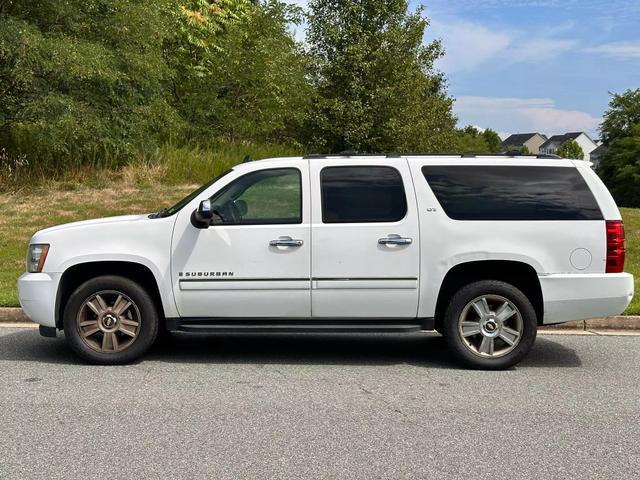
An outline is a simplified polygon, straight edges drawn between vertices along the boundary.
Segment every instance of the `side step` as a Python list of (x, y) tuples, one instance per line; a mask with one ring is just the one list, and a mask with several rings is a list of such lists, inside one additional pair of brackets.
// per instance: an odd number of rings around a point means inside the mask
[(167, 330), (197, 333), (317, 333), (390, 333), (411, 332), (434, 329), (432, 319), (298, 319), (240, 319), (218, 318), (185, 318), (181, 319), (167, 319)]

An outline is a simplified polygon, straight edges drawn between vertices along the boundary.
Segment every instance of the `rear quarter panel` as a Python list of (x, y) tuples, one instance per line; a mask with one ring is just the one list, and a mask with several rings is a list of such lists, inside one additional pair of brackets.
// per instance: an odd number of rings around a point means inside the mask
[[(539, 275), (604, 273), (606, 260), (606, 240), (603, 220), (585, 221), (463, 221), (450, 219), (442, 208), (423, 175), (421, 169), (425, 165), (445, 165), (451, 163), (445, 158), (431, 158), (427, 159), (409, 159), (418, 205), (421, 243), (420, 290), (419, 315), (423, 317), (434, 317), (437, 298), (441, 284), (448, 271), (455, 266), (463, 263), (486, 260), (508, 260), (521, 262), (530, 265)], [(542, 160), (530, 161), (519, 159), (482, 160), (472, 158), (455, 160), (456, 165), (489, 165), (574, 166), (569, 160)], [(590, 266), (579, 270), (572, 265), (570, 258), (575, 249), (587, 249), (591, 255)]]

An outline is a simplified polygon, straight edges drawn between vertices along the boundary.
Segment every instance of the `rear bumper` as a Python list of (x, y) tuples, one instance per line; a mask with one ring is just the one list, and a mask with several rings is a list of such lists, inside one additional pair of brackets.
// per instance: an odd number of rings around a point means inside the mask
[(18, 280), (18, 294), (21, 305), (26, 315), (34, 322), (47, 327), (55, 327), (55, 308), (57, 292), (61, 274), (59, 273), (24, 273)]
[(544, 305), (544, 324), (552, 324), (621, 314), (627, 307), (631, 301), (634, 291), (634, 280), (633, 275), (626, 273), (618, 274), (571, 274), (539, 275)]

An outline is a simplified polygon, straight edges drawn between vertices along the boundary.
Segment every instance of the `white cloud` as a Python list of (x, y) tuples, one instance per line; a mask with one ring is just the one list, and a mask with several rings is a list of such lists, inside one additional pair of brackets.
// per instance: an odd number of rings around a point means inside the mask
[(441, 38), (445, 51), (445, 56), (439, 61), (438, 66), (447, 74), (466, 71), (472, 71), (492, 62), (501, 65), (508, 65), (518, 63), (538, 63), (555, 58), (575, 48), (577, 42), (572, 39), (557, 38), (557, 35), (562, 34), (574, 27), (569, 22), (555, 28), (547, 29), (544, 35), (539, 35), (535, 32), (491, 28), (481, 24), (459, 19), (455, 17), (432, 20), (431, 25), (427, 30), (427, 38)]
[(511, 132), (537, 132), (549, 134), (563, 133), (569, 131), (584, 131), (594, 134), (601, 120), (585, 112), (572, 110), (565, 110), (557, 108), (552, 98), (520, 98), (469, 96), (462, 96), (457, 98), (454, 108), (460, 119), (460, 124), (487, 125), (491, 128), (502, 133)]
[(543, 62), (555, 58), (568, 51), (572, 50), (577, 43), (575, 40), (548, 38), (536, 38), (538, 39), (527, 40), (520, 42), (514, 42), (506, 53), (507, 57), (511, 58), (513, 62)]
[(441, 22), (433, 20), (428, 31), (432, 36), (442, 39), (446, 54), (440, 62), (440, 66), (445, 72), (450, 73), (474, 69), (486, 61), (494, 57), (508, 46), (511, 40), (507, 34), (493, 31), (481, 25), (463, 21)]
[(625, 42), (616, 42), (604, 44), (598, 46), (585, 49), (586, 52), (600, 54), (617, 58), (640, 58), (640, 41), (629, 41)]

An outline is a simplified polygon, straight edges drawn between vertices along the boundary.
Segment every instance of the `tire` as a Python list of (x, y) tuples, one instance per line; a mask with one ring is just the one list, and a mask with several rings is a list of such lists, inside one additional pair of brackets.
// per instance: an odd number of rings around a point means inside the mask
[(111, 275), (91, 279), (79, 286), (70, 297), (65, 307), (63, 315), (63, 326), (67, 343), (74, 352), (87, 362), (95, 364), (112, 365), (124, 364), (134, 361), (145, 353), (155, 341), (159, 327), (158, 315), (154, 302), (145, 289), (135, 282), (127, 278)]
[(493, 280), (483, 280), (466, 285), (454, 294), (445, 313), (442, 328), (447, 344), (458, 361), (470, 368), (490, 370), (502, 370), (517, 364), (529, 351), (534, 344), (537, 333), (537, 316), (529, 299), (518, 289), (509, 283)]

